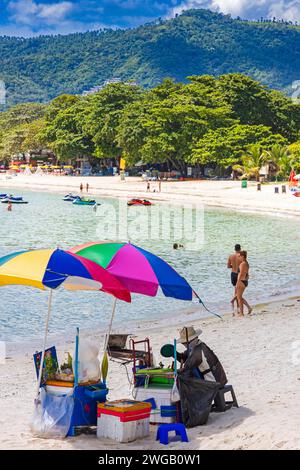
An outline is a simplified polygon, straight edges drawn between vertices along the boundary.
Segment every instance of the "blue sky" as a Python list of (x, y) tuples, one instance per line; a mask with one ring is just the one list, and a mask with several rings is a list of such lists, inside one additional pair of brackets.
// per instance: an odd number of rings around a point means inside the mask
[(40, 34), (66, 34), (71, 32), (98, 29), (105, 27), (134, 27), (160, 17), (169, 18), (185, 9), (194, 8), (206, 8), (225, 13), (231, 13), (233, 17), (240, 16), (244, 18), (256, 19), (262, 16), (282, 18), (286, 20), (300, 21), (300, 0), (0, 0), (0, 35), (34, 36)]

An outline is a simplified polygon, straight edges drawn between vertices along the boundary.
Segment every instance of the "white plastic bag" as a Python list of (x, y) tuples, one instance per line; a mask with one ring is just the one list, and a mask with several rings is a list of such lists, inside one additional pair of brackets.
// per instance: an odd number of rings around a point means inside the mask
[[(79, 343), (78, 360), (78, 382), (81, 383), (92, 382), (96, 382), (100, 380), (101, 376), (101, 372), (99, 358), (98, 360), (99, 348), (95, 344), (85, 339), (80, 339)], [(73, 359), (73, 370), (75, 370), (75, 364)], [(74, 356), (75, 359), (75, 353)]]
[(171, 402), (175, 403), (179, 401), (180, 401), (180, 396), (177, 384), (177, 379), (175, 378), (171, 393)]
[(70, 427), (74, 404), (74, 400), (73, 396), (61, 395), (63, 396), (58, 396), (47, 393), (45, 389), (41, 387), (39, 398), (35, 401), (35, 405), (33, 416), (30, 425), (31, 430), (34, 436), (44, 438), (62, 438), (66, 437)]

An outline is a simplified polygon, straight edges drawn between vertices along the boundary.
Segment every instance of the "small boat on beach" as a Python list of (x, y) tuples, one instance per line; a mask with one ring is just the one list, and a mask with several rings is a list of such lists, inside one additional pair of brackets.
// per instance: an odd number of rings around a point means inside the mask
[(69, 194), (65, 196), (64, 195), (63, 201), (70, 202), (72, 202), (80, 196), (78, 196), (74, 195), (70, 193), (71, 194)]
[(93, 206), (97, 204), (98, 203), (94, 200), (87, 198), (82, 198), (78, 196), (79, 197), (75, 197), (77, 198), (73, 200), (73, 204), (76, 205), (84, 205)]
[(6, 204), (10, 203), (15, 204), (28, 204), (28, 201), (23, 200), (23, 198), (7, 197), (2, 199), (1, 198), (1, 203), (6, 203)]
[(143, 199), (132, 199), (127, 202), (128, 207), (129, 206), (151, 206), (152, 204), (149, 200)]
[(4, 194), (0, 194), (0, 198), (1, 200), (6, 199), (10, 199), (15, 201), (19, 201), (23, 200), (23, 197), (21, 196), (14, 196), (10, 194), (4, 193), (6, 194), (2, 193)]
[(300, 197), (300, 190), (293, 192), (293, 196), (298, 197)]

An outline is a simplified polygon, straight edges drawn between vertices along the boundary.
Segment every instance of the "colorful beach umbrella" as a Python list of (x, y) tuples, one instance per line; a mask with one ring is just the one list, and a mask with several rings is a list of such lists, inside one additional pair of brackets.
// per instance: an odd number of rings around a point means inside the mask
[[(130, 243), (120, 242), (104, 242), (93, 242), (77, 246), (70, 249), (69, 252), (77, 254), (98, 264), (112, 274), (132, 293), (136, 293), (149, 296), (156, 296), (160, 287), (165, 296), (183, 300), (190, 301), (195, 297), (201, 301), (199, 297), (186, 280), (165, 261), (152, 253)], [(116, 308), (116, 301), (115, 299), (104, 348), (104, 360), (106, 354), (109, 337), (111, 330)]]
[(130, 294), (128, 290), (117, 278), (97, 264), (92, 261), (75, 254), (72, 254), (60, 249), (46, 249), (42, 250), (33, 250), (16, 252), (0, 258), (0, 286), (14, 284), (25, 285), (43, 289), (47, 288), (56, 289), (61, 286), (69, 290), (101, 290), (112, 295), (121, 300), (130, 301)]
[(106, 269), (109, 273), (114, 275), (131, 292), (151, 296), (156, 296), (159, 288), (159, 286), (166, 297), (172, 297), (177, 299), (189, 301), (198, 296), (186, 280), (165, 261), (161, 258), (152, 253), (130, 243), (112, 242), (93, 242), (77, 246), (68, 251), (94, 262)]
[(0, 258), (0, 286), (11, 285), (23, 285), (37, 288), (50, 290), (43, 348), (38, 383), (37, 393), (38, 395), (41, 381), (48, 328), (50, 316), (53, 290), (63, 287), (69, 290), (93, 290), (106, 292), (121, 300), (130, 302), (131, 298), (130, 293), (127, 288), (123, 286), (121, 282), (99, 265), (92, 261), (75, 254), (69, 253), (60, 249), (46, 249), (42, 250), (19, 251)]

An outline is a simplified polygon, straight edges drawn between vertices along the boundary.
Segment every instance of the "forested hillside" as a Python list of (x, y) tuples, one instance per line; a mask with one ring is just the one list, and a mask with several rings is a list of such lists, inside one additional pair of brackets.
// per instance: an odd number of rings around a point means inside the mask
[(300, 28), (292, 25), (276, 23), (256, 23), (234, 20), (229, 17), (206, 10), (190, 10), (175, 18), (167, 21), (162, 20), (133, 29), (97, 31), (60, 36), (44, 36), (28, 39), (4, 37), (0, 37), (0, 77), (7, 85), (7, 105), (28, 101), (46, 102), (62, 93), (77, 94), (115, 76), (125, 80), (136, 80), (141, 86), (152, 87), (160, 83), (163, 78), (170, 77), (177, 81), (186, 81), (186, 76), (203, 74), (216, 75), (240, 72), (274, 88), (291, 91), (292, 82), (300, 78)]

